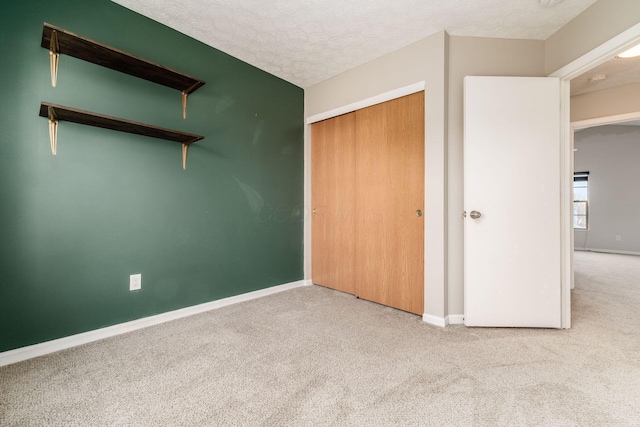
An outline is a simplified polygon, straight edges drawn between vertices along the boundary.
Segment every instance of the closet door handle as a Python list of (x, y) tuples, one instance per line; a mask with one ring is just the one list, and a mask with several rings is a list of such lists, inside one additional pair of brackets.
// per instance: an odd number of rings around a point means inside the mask
[(416, 215), (419, 217), (421, 217), (423, 214), (422, 210), (418, 209), (417, 211), (416, 209)]

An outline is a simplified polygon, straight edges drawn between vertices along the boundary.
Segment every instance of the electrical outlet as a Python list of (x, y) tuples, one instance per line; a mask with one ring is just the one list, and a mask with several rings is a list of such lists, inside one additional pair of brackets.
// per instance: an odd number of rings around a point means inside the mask
[(141, 274), (132, 274), (134, 275), (130, 275), (130, 291), (139, 290), (141, 289)]
[(616, 235), (616, 241), (621, 241), (621, 236), (620, 235)]

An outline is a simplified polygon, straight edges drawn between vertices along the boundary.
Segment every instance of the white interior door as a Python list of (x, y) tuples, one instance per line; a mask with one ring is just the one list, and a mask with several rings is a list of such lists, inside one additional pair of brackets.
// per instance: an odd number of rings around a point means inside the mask
[(560, 167), (560, 84), (557, 78), (499, 77), (465, 77), (464, 175), (466, 216), (464, 229), (465, 281), (464, 285), (465, 321), (466, 326), (527, 327), (561, 328), (561, 320)]

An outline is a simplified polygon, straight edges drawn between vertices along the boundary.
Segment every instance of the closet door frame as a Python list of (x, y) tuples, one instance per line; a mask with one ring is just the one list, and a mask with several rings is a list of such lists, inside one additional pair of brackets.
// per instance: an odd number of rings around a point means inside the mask
[[(313, 237), (311, 232), (312, 210), (312, 195), (311, 174), (313, 162), (311, 144), (311, 124), (382, 103), (420, 92), (425, 92), (425, 97), (428, 96), (425, 91), (425, 80), (413, 84), (386, 92), (379, 95), (308, 117), (306, 121), (305, 138), (305, 205), (306, 209), (305, 248), (305, 257), (304, 264), (305, 278), (308, 284), (312, 284), (311, 273), (313, 268), (312, 263), (313, 256), (312, 252), (312, 241)], [(425, 313), (422, 316), (425, 321), (441, 326), (446, 326), (443, 319), (436, 318)], [(424, 270), (424, 298), (427, 299), (426, 285), (427, 271), (427, 264), (425, 260), (423, 264)], [(427, 161), (424, 162), (425, 183), (425, 214), (427, 213), (426, 204), (428, 203), (426, 197)], [(425, 243), (427, 238), (427, 219), (426, 214), (423, 222)], [(423, 246), (425, 259), (426, 261), (426, 248)], [(426, 131), (425, 133), (425, 155), (426, 151)], [(425, 98), (425, 110), (428, 104)]]

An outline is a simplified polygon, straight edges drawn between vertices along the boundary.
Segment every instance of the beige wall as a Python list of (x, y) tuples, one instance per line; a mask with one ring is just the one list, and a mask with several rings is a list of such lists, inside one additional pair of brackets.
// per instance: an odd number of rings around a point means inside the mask
[[(463, 314), (463, 221), (460, 215), (463, 208), (463, 77), (469, 75), (542, 76), (550, 74), (634, 25), (640, 22), (640, 0), (600, 0), (546, 41), (536, 41), (459, 37), (449, 37), (443, 31), (421, 41), (309, 88), (305, 90), (305, 117), (318, 114), (420, 81), (426, 81), (426, 92), (425, 215), (425, 313), (436, 317)], [(582, 99), (572, 99), (572, 117), (594, 117), (595, 110), (604, 107), (599, 100), (588, 100), (599, 95), (591, 94)], [(307, 186), (310, 181), (310, 157), (306, 160)], [(310, 250), (306, 250), (306, 271), (309, 278)], [(310, 234), (310, 225), (306, 224), (307, 241)], [(633, 108), (630, 99), (628, 104), (618, 108)], [(309, 207), (310, 197), (309, 191), (305, 200)], [(309, 137), (305, 139), (309, 153)]]
[(545, 68), (547, 76), (626, 30), (640, 22), (640, 0), (599, 0), (577, 17), (562, 28), (545, 41)]
[(305, 111), (307, 117), (339, 107), (422, 80), (426, 81), (426, 204), (425, 208), (426, 234), (425, 270), (426, 274), (425, 313), (438, 317), (463, 314), (463, 223), (460, 213), (463, 209), (463, 103), (462, 92), (464, 75), (544, 76), (544, 41), (532, 41), (461, 37), (449, 37), (447, 59), (447, 35), (442, 32), (408, 47), (307, 89)]
[(443, 73), (443, 50), (448, 36), (442, 31), (418, 42), (396, 51), (325, 81), (305, 89), (305, 116), (308, 117), (359, 101), (383, 93), (418, 82), (425, 81), (430, 85), (429, 92), (442, 92), (442, 88), (437, 86), (438, 82), (442, 83)]
[[(305, 118), (419, 82), (425, 81), (425, 201), (424, 216), (425, 224), (425, 313), (440, 318), (446, 315), (447, 300), (446, 289), (446, 268), (447, 244), (446, 203), (447, 105), (448, 99), (447, 92), (448, 36), (443, 30), (423, 40), (311, 87), (305, 90)], [(310, 247), (309, 243), (310, 225), (307, 220), (306, 229), (305, 271), (308, 279), (310, 272)], [(306, 158), (306, 189), (310, 188), (310, 159)], [(311, 153), (308, 126), (305, 141), (307, 153)], [(306, 205), (310, 206), (310, 192), (307, 190)]]
[(463, 252), (463, 220), (460, 214), (464, 210), (463, 201), (463, 82), (464, 76), (544, 76), (544, 41), (534, 41), (463, 37), (452, 37), (450, 38), (449, 69), (449, 107), (448, 182), (449, 204), (448, 208), (449, 228), (449, 275), (449, 289), (448, 310), (449, 314), (463, 314), (463, 269), (464, 265)]
[(627, 85), (598, 91), (571, 97), (571, 120), (572, 122), (590, 119), (640, 112), (640, 83)]

